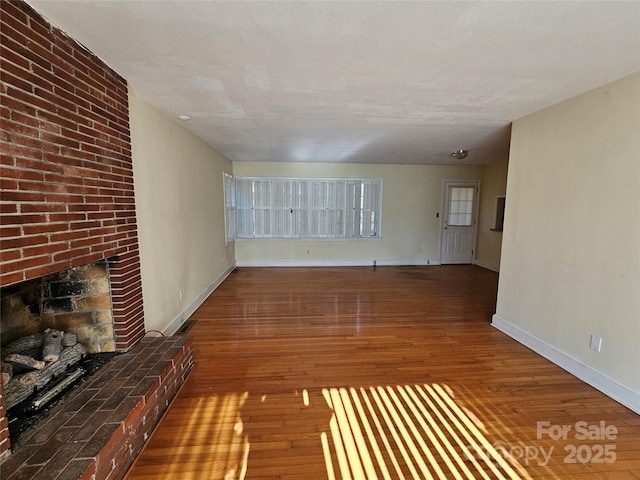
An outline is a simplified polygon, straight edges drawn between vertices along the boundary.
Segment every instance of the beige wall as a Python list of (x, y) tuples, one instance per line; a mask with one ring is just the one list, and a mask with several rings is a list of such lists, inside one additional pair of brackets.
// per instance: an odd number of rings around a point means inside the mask
[(429, 260), (438, 260), (439, 254), (440, 219), (435, 214), (441, 211), (442, 184), (444, 180), (481, 180), (482, 166), (429, 166), (391, 165), (279, 163), (273, 162), (234, 162), (234, 176), (314, 177), (354, 177), (383, 179), (382, 238), (361, 240), (298, 240), (290, 241), (240, 240), (236, 242), (236, 258), (239, 265), (284, 264), (367, 264), (375, 260), (381, 265), (388, 263), (424, 264)]
[(495, 225), (497, 196), (505, 196), (507, 179), (507, 161), (500, 161), (484, 166), (482, 178), (480, 197), (478, 226), (475, 261), (476, 264), (495, 271), (499, 271), (502, 240), (502, 232), (492, 231)]
[[(567, 361), (593, 381), (619, 393), (640, 409), (640, 237), (640, 74), (635, 74), (516, 121), (513, 125), (507, 194), (507, 204), (496, 320), (519, 335), (548, 350), (550, 356)], [(590, 348), (591, 333), (603, 338), (602, 352), (598, 353)]]
[(231, 162), (206, 144), (148, 104), (133, 92), (130, 92), (130, 118), (135, 189), (139, 236), (146, 330), (162, 330), (179, 325), (212, 286), (219, 282), (234, 264), (234, 246), (225, 247), (223, 180), (223, 171), (232, 172)]

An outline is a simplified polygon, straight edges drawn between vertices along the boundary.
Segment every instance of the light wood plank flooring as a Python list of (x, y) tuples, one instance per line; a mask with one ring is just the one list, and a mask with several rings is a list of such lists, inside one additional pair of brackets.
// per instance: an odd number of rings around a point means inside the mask
[[(188, 334), (194, 336), (195, 368), (126, 478), (130, 479), (268, 479), (481, 478), (640, 479), (640, 417), (490, 326), (495, 307), (497, 274), (474, 266), (430, 266), (422, 267), (334, 268), (241, 268), (231, 275), (193, 315), (197, 322)], [(597, 438), (582, 439), (584, 431)]]

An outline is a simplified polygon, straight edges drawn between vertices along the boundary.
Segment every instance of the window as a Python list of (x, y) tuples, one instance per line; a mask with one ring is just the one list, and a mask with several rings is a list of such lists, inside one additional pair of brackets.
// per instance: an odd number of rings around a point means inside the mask
[(471, 226), (473, 221), (473, 206), (475, 187), (465, 187), (450, 187), (450, 193), (448, 217), (448, 226)]
[(235, 181), (233, 176), (225, 172), (224, 177), (225, 212), (225, 230), (226, 242), (228, 243), (232, 241), (236, 238), (236, 204)]
[(378, 179), (341, 179), (238, 177), (235, 180), (235, 198), (236, 238), (327, 238), (379, 238), (382, 200), (382, 181)]

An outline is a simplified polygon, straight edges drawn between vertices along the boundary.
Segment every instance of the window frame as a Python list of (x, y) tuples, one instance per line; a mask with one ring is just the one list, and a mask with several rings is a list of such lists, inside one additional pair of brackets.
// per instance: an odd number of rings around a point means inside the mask
[[(236, 240), (255, 240), (259, 239), (278, 240), (349, 240), (382, 239), (383, 180), (380, 178), (279, 177), (259, 177), (239, 176), (234, 178), (235, 185), (236, 231)], [(371, 220), (366, 229), (364, 215), (371, 215)], [(359, 198), (355, 198), (356, 190), (360, 191)], [(291, 216), (287, 221), (287, 210)], [(353, 192), (353, 200), (349, 195)]]

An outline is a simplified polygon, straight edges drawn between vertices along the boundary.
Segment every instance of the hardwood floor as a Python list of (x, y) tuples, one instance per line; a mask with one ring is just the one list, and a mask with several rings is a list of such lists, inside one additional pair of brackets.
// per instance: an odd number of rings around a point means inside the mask
[[(419, 267), (255, 269), (243, 268), (232, 274), (192, 316), (198, 320), (189, 333), (193, 338), (197, 365), (129, 473), (127, 479), (264, 479), (483, 478), (640, 479), (640, 417), (490, 326), (495, 305), (497, 274), (476, 266)], [(565, 438), (554, 435), (565, 425)], [(581, 439), (585, 430), (592, 434), (590, 439)]]

